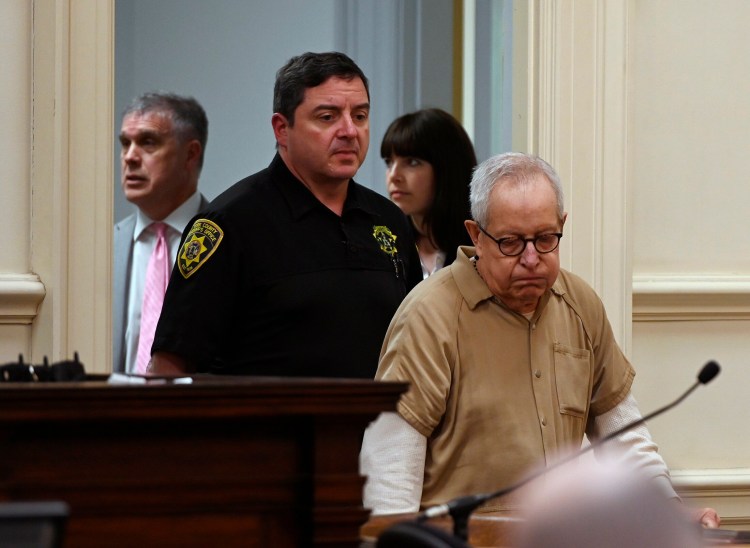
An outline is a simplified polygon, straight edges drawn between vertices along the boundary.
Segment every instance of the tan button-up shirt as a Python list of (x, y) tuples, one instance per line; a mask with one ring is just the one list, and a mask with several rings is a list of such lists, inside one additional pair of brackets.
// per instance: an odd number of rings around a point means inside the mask
[[(397, 412), (428, 440), (421, 505), (430, 506), (467, 494), (493, 491), (508, 486), (566, 452), (580, 447), (589, 419), (609, 411), (628, 395), (635, 372), (617, 345), (600, 299), (583, 280), (563, 270), (551, 290), (545, 295), (530, 320), (510, 310), (493, 296), (470, 260), (475, 249), (462, 246), (455, 262), (418, 285), (407, 297), (392, 320), (382, 350), (377, 379), (411, 382), (410, 390), (400, 399)], [(512, 501), (500, 499), (492, 508), (512, 508)]]

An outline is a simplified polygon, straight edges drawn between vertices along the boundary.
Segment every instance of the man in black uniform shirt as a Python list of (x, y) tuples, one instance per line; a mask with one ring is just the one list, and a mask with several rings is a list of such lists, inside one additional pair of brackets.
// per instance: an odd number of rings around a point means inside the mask
[(405, 216), (391, 201), (351, 180), (365, 158), (369, 143), (369, 94), (367, 78), (353, 61), (341, 53), (307, 53), (293, 58), (277, 72), (272, 121), (278, 152), (268, 168), (242, 180), (217, 197), (186, 230), (168, 288), (152, 348), (153, 356), (149, 371), (154, 374), (183, 374), (195, 371), (228, 374), (373, 378), (381, 345), (389, 321), (406, 293), (422, 279), (420, 263)]

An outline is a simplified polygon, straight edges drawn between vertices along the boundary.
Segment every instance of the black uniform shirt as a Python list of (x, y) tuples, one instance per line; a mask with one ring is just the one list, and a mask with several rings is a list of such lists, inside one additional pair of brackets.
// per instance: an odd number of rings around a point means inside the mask
[(169, 284), (152, 350), (176, 353), (202, 371), (225, 374), (373, 378), (384, 336), (393, 314), (408, 291), (422, 279), (420, 262), (406, 217), (391, 201), (351, 180), (341, 217), (327, 208), (290, 172), (278, 154), (266, 170), (241, 180), (215, 199), (187, 228)]

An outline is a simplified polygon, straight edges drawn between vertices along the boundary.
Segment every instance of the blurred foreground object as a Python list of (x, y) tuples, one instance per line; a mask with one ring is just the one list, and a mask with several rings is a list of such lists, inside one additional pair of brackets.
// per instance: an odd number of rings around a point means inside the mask
[(634, 470), (609, 464), (580, 464), (563, 467), (551, 473), (534, 489), (529, 492), (525, 513), (526, 522), (519, 530), (517, 547), (576, 548), (586, 547), (609, 548), (631, 548), (649, 546), (664, 548), (690, 548), (704, 546), (699, 529), (676, 500), (667, 498), (650, 480), (639, 475)]

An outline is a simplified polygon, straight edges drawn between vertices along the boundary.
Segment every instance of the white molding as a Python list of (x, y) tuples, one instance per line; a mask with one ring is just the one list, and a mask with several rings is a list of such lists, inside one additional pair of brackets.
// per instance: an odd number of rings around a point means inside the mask
[(111, 368), (111, 268), (113, 183), (113, 150), (114, 0), (51, 0), (34, 4), (34, 114), (32, 122), (34, 128), (33, 167), (31, 192), (33, 207), (30, 239), (34, 269), (44, 281), (47, 294), (32, 324), (31, 357), (45, 355), (56, 361), (78, 352), (84, 364), (92, 364), (91, 372), (105, 372)]
[(38, 307), (44, 298), (46, 291), (38, 276), (34, 275), (0, 274), (0, 324), (27, 325), (31, 324), (37, 314)]
[(628, 42), (629, 22), (627, 2), (607, 2), (600, 5), (596, 27), (597, 62), (596, 89), (598, 126), (594, 144), (596, 152), (595, 194), (599, 199), (592, 201), (596, 210), (600, 212), (596, 219), (601, 236), (595, 239), (596, 288), (607, 308), (610, 322), (622, 349), (629, 356), (632, 345), (632, 324), (629, 320), (632, 313), (632, 240), (628, 208), (632, 202), (628, 171), (628, 86), (626, 68), (628, 61)]
[(750, 469), (671, 470), (672, 482), (676, 490), (686, 504), (692, 508), (710, 507), (715, 508), (720, 515), (722, 527), (733, 529), (750, 529)]
[(518, 56), (527, 63), (526, 83), (529, 111), (525, 131), (530, 152), (535, 152), (552, 164), (562, 179), (569, 218), (561, 246), (561, 263), (591, 284), (605, 303), (615, 335), (627, 354), (631, 345), (631, 324), (628, 320), (631, 310), (631, 262), (628, 207), (629, 203), (627, 132), (627, 65), (628, 7), (626, 3), (583, 0), (574, 3), (551, 0), (539, 0), (529, 5), (527, 33), (537, 40), (529, 43), (526, 57)]
[(31, 62), (32, 52), (29, 46), (31, 37), (32, 3), (14, 0), (3, 2), (0, 6), (0, 47), (3, 53), (3, 77), (0, 81), (0, 102), (3, 106), (2, 123), (3, 131), (0, 137), (0, 148), (3, 152), (3, 159), (0, 166), (0, 201), (3, 211), (3, 241), (0, 256), (0, 271), (17, 273), (29, 271), (29, 254), (27, 237), (29, 224), (29, 203), (31, 194), (28, 185), (30, 168), (31, 140), (31, 129), (29, 122), (32, 110), (32, 103), (29, 91), (31, 76)]
[(708, 495), (721, 494), (725, 496), (729, 493), (739, 496), (750, 496), (750, 468), (740, 469), (711, 469), (671, 470), (672, 481), (675, 488), (683, 494), (695, 494)]
[(68, 225), (68, 252), (67, 340), (63, 355), (69, 356), (78, 351), (83, 362), (89, 364), (93, 372), (111, 371), (112, 351), (112, 267), (113, 199), (114, 185), (110, 183), (113, 171), (114, 106), (114, 0), (77, 0), (70, 3), (68, 104), (69, 108), (68, 193), (67, 219)]
[(717, 320), (750, 320), (750, 276), (718, 276), (641, 274), (633, 276), (633, 321), (694, 321)]
[(476, 0), (463, 0), (463, 14), (462, 18), (463, 24), (462, 34), (463, 38), (462, 50), (463, 54), (462, 61), (463, 74), (461, 75), (462, 81), (462, 125), (473, 143), (475, 139), (475, 95), (476, 35)]

